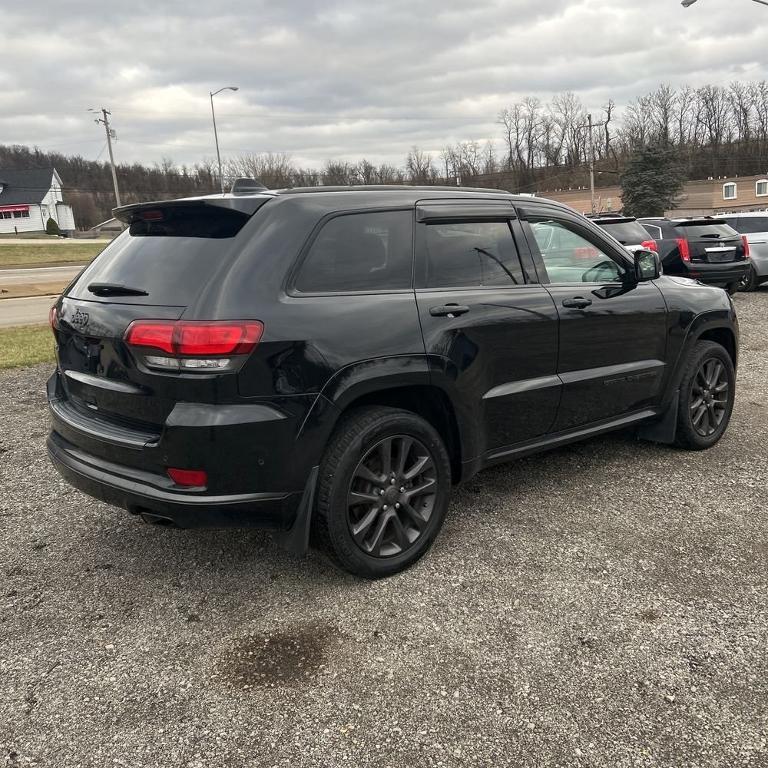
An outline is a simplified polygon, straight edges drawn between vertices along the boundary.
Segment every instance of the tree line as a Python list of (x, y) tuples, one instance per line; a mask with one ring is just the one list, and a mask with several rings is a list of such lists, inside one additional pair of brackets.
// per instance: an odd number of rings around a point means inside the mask
[[(590, 137), (588, 110), (578, 96), (567, 91), (546, 102), (532, 95), (504, 108), (497, 114), (498, 137), (487, 141), (464, 140), (430, 151), (414, 145), (400, 165), (328, 159), (320, 169), (300, 168), (287, 153), (259, 153), (227, 158), (222, 172), (227, 180), (242, 176), (258, 178), (269, 188), (329, 185), (394, 184), (457, 184), (501, 188), (516, 192), (542, 192), (584, 186), (591, 148), (595, 152), (599, 186), (614, 184), (637, 153), (648, 147), (662, 147), (679, 167), (682, 179), (758, 174), (768, 171), (768, 82), (734, 82), (730, 86), (707, 85), (699, 88), (663, 86), (630, 102), (621, 112), (611, 98), (591, 115), (594, 126)], [(107, 163), (19, 145), (0, 145), (0, 170), (56, 166), (63, 181), (66, 200), (73, 206), (79, 227), (87, 228), (109, 217), (114, 204), (111, 176)], [(218, 167), (210, 158), (191, 165), (177, 165), (170, 157), (152, 165), (119, 163), (117, 171), (124, 203), (214, 192), (219, 189)]]

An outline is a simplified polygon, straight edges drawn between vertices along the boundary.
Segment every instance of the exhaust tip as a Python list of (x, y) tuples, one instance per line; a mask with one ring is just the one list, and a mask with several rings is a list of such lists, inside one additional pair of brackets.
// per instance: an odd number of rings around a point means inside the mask
[(142, 520), (147, 524), (159, 526), (175, 526), (175, 522), (171, 518), (151, 512), (141, 511), (139, 514)]

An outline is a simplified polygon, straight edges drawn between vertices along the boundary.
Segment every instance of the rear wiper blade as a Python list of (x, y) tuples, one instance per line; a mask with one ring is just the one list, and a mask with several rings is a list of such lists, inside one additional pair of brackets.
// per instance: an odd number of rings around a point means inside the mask
[(88, 285), (88, 291), (98, 296), (149, 296), (148, 292), (142, 289), (132, 287), (119, 284), (94, 282)]

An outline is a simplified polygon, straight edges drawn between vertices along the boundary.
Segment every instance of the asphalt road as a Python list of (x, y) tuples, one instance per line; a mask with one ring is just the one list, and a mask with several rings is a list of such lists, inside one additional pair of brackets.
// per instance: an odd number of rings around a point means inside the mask
[[(64, 265), (33, 268), (22, 268), (0, 269), (0, 327), (42, 324), (48, 322), (48, 312), (56, 297), (58, 291), (82, 270), (83, 265)], [(13, 297), (14, 292), (23, 297)], [(9, 292), (11, 297), (2, 297)]]
[(0, 247), (7, 245), (15, 245), (46, 246), (51, 245), (65, 247), (72, 244), (107, 243), (111, 242), (111, 238), (46, 238), (0, 238)]
[(0, 299), (0, 327), (9, 327), (23, 325), (35, 325), (47, 323), (49, 311), (56, 299), (56, 295), (46, 295), (33, 297)]
[(11, 766), (193, 768), (261, 768), (265, 766), (520, 766), (711, 768), (768, 765), (768, 293), (737, 296), (743, 334), (737, 405), (730, 431), (716, 448), (700, 455), (635, 441), (628, 434), (604, 438), (487, 471), (456, 492), (445, 528), (430, 554), (410, 572), (370, 584), (339, 573), (314, 555), (301, 562), (283, 553), (261, 532), (182, 531), (154, 528), (72, 490), (51, 470), (43, 450), (47, 424), (42, 393), (47, 366), (1, 375), (0, 493), (0, 760)]
[(8, 286), (57, 281), (68, 281), (75, 277), (82, 269), (84, 265), (64, 265), (33, 268), (18, 268), (0, 269), (0, 288)]

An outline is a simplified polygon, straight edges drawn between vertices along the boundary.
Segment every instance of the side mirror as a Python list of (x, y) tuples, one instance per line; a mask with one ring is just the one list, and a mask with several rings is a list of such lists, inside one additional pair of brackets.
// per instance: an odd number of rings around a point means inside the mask
[(661, 264), (659, 256), (657, 252), (646, 250), (639, 250), (634, 253), (634, 257), (635, 277), (638, 282), (642, 282), (657, 279), (661, 274)]

